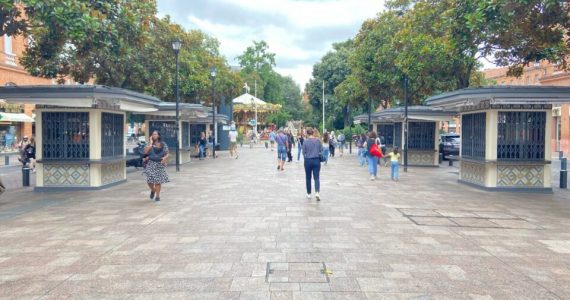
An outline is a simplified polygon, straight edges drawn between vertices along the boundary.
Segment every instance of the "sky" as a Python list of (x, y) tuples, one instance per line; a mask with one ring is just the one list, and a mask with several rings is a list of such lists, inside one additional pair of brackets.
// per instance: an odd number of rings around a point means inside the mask
[(285, 76), (290, 75), (303, 88), (312, 76), (312, 67), (331, 49), (333, 43), (344, 41), (355, 36), (366, 19), (374, 18), (376, 14), (384, 9), (384, 0), (158, 0), (159, 16), (170, 15), (173, 21), (182, 25), (186, 30), (199, 29), (220, 41), (220, 51), (232, 66), (238, 66), (236, 57), (244, 52), (247, 47), (253, 45), (253, 41), (265, 40), (269, 46), (269, 51), (276, 54), (276, 71)]

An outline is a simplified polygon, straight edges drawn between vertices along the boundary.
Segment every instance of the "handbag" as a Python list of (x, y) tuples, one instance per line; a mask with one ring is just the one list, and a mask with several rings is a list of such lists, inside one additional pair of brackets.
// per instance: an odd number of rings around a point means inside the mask
[(320, 161), (321, 163), (326, 161), (326, 159), (323, 152), (321, 152), (320, 157)]
[(371, 147), (370, 150), (370, 154), (373, 156), (380, 158), (382, 157), (382, 153), (377, 144), (374, 143)]

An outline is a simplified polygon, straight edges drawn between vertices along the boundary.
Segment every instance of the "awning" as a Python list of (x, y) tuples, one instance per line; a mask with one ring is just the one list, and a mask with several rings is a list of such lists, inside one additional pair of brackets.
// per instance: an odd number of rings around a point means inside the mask
[(34, 119), (30, 117), (23, 113), (8, 113), (0, 112), (0, 122), (34, 122)]

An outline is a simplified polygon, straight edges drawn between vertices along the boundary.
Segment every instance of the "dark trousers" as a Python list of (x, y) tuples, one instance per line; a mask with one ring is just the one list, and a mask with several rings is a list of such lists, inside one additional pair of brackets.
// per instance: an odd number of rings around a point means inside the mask
[(329, 145), (330, 153), (331, 157), (334, 157), (335, 155), (335, 145), (334, 147), (332, 140)]
[(288, 162), (292, 162), (293, 159), (292, 154), (292, 149), (290, 146), (287, 150), (287, 152)]
[(311, 194), (311, 174), (315, 182), (315, 191), (318, 192), (320, 191), (320, 173), (321, 165), (320, 158), (305, 158), (304, 163), (305, 172), (306, 176), (306, 186), (307, 194)]

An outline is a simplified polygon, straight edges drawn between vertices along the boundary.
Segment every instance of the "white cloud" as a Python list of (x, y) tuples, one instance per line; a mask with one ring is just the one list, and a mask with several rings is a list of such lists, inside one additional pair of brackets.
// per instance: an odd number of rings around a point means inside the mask
[(277, 66), (276, 70), (284, 75), (291, 75), (302, 89), (311, 77), (312, 67), (330, 49), (332, 44), (355, 36), (364, 20), (372, 18), (384, 8), (384, 0), (325, 0), (321, 1), (275, 0), (194, 0), (186, 2), (185, 0), (158, 0), (160, 15), (170, 14), (173, 20), (188, 29), (199, 29), (220, 40), (220, 50), (230, 64), (237, 64), (235, 57), (241, 54), (254, 41), (265, 40), (268, 44), (271, 52), (276, 54)]

